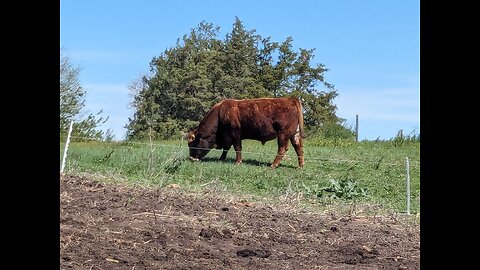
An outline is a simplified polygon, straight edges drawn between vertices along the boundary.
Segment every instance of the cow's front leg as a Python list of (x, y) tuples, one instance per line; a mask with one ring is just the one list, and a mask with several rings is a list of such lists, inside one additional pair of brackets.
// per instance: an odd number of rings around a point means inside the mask
[(271, 166), (271, 168), (274, 168), (278, 167), (279, 164), (285, 154), (288, 147), (288, 139), (285, 139), (284, 136), (279, 135), (278, 139), (277, 140), (278, 147), (278, 151), (276, 156)]

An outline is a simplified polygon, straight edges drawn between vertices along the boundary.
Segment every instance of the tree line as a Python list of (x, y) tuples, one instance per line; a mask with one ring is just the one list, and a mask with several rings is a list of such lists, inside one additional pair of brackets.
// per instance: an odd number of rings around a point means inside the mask
[(150, 73), (131, 83), (129, 87), (134, 96), (131, 104), (134, 109), (134, 114), (127, 124), (127, 139), (167, 139), (178, 138), (180, 133), (195, 127), (212, 106), (221, 100), (229, 98), (238, 99), (270, 97), (296, 96), (302, 100), (306, 130), (311, 133), (335, 130), (334, 134), (354, 138), (354, 133), (343, 125), (344, 121), (335, 114), (337, 107), (332, 101), (338, 94), (333, 84), (326, 81), (324, 75), (328, 69), (322, 64), (312, 64), (315, 49), (304, 49), (294, 50), (292, 36), (281, 42), (272, 41), (270, 37), (263, 37), (254, 30), (247, 30), (240, 19), (236, 17), (231, 31), (222, 39), (218, 38), (220, 28), (210, 23), (203, 21), (189, 33), (178, 39), (174, 47), (167, 49), (159, 56), (153, 58), (150, 63)]
[[(223, 38), (219, 38), (220, 28), (210, 23), (203, 21), (177, 41), (174, 46), (165, 50), (161, 55), (153, 57), (150, 63), (150, 74), (144, 75), (130, 83), (129, 88), (132, 93), (131, 105), (134, 110), (133, 117), (128, 118), (126, 140), (139, 140), (152, 139), (157, 140), (179, 138), (181, 133), (196, 126), (206, 113), (215, 103), (228, 98), (238, 99), (293, 96), (300, 98), (303, 106), (305, 127), (308, 134), (318, 134), (325, 137), (335, 137), (354, 138), (354, 132), (344, 125), (345, 120), (336, 115), (337, 106), (332, 102), (338, 94), (333, 84), (325, 81), (325, 73), (329, 70), (322, 64), (313, 64), (315, 49), (293, 49), (293, 37), (288, 37), (282, 42), (271, 41), (271, 37), (263, 37), (254, 30), (247, 30), (239, 18), (235, 17), (232, 30)], [(80, 118), (74, 125), (74, 133), (78, 136), (96, 139), (112, 139), (111, 131), (103, 132), (97, 128), (109, 118), (101, 116), (102, 111), (83, 117), (79, 117), (81, 110), (84, 106), (85, 91), (78, 81), (79, 68), (73, 66), (68, 57), (61, 54), (60, 63), (60, 134), (67, 132), (71, 119)]]

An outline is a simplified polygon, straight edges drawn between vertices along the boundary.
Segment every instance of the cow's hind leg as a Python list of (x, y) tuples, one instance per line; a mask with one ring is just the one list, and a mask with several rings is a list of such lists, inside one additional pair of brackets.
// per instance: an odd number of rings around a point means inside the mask
[(303, 142), (300, 133), (298, 133), (294, 135), (296, 136), (291, 137), (290, 140), (294, 148), (298, 158), (299, 167), (303, 169), (304, 163)]
[(290, 158), (287, 153), (288, 153), (289, 146), (288, 142), (285, 147), (285, 150), (284, 159), (288, 161), (290, 160)]
[(277, 141), (278, 147), (278, 151), (276, 156), (271, 166), (271, 168), (277, 168), (281, 160), (285, 154), (287, 149), (288, 149), (288, 139), (284, 137), (286, 136), (279, 135)]
[(241, 152), (242, 148), (241, 141), (240, 142), (236, 142), (234, 145), (234, 148), (236, 152), (236, 158), (235, 163), (237, 164), (241, 164), (242, 162), (242, 157)]

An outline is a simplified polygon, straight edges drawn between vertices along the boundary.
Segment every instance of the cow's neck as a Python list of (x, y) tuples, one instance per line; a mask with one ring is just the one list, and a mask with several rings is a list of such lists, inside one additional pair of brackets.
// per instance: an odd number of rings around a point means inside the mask
[(197, 133), (202, 133), (202, 137), (207, 140), (208, 140), (211, 147), (214, 143), (215, 145), (216, 138), (216, 134), (218, 126), (218, 108), (214, 107), (207, 114), (201, 121), (197, 129)]

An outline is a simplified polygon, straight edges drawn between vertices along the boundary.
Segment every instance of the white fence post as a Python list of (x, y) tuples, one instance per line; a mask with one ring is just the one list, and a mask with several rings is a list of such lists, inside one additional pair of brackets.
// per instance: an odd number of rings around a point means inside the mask
[(409, 160), (407, 156), (406, 159), (406, 188), (407, 210), (407, 214), (410, 215), (410, 182), (409, 165)]
[(68, 148), (73, 125), (74, 122), (72, 121), (70, 124), (69, 130), (68, 133), (66, 142), (63, 156), (62, 161), (60, 173), (63, 173), (65, 165), (65, 164), (67, 153)]

